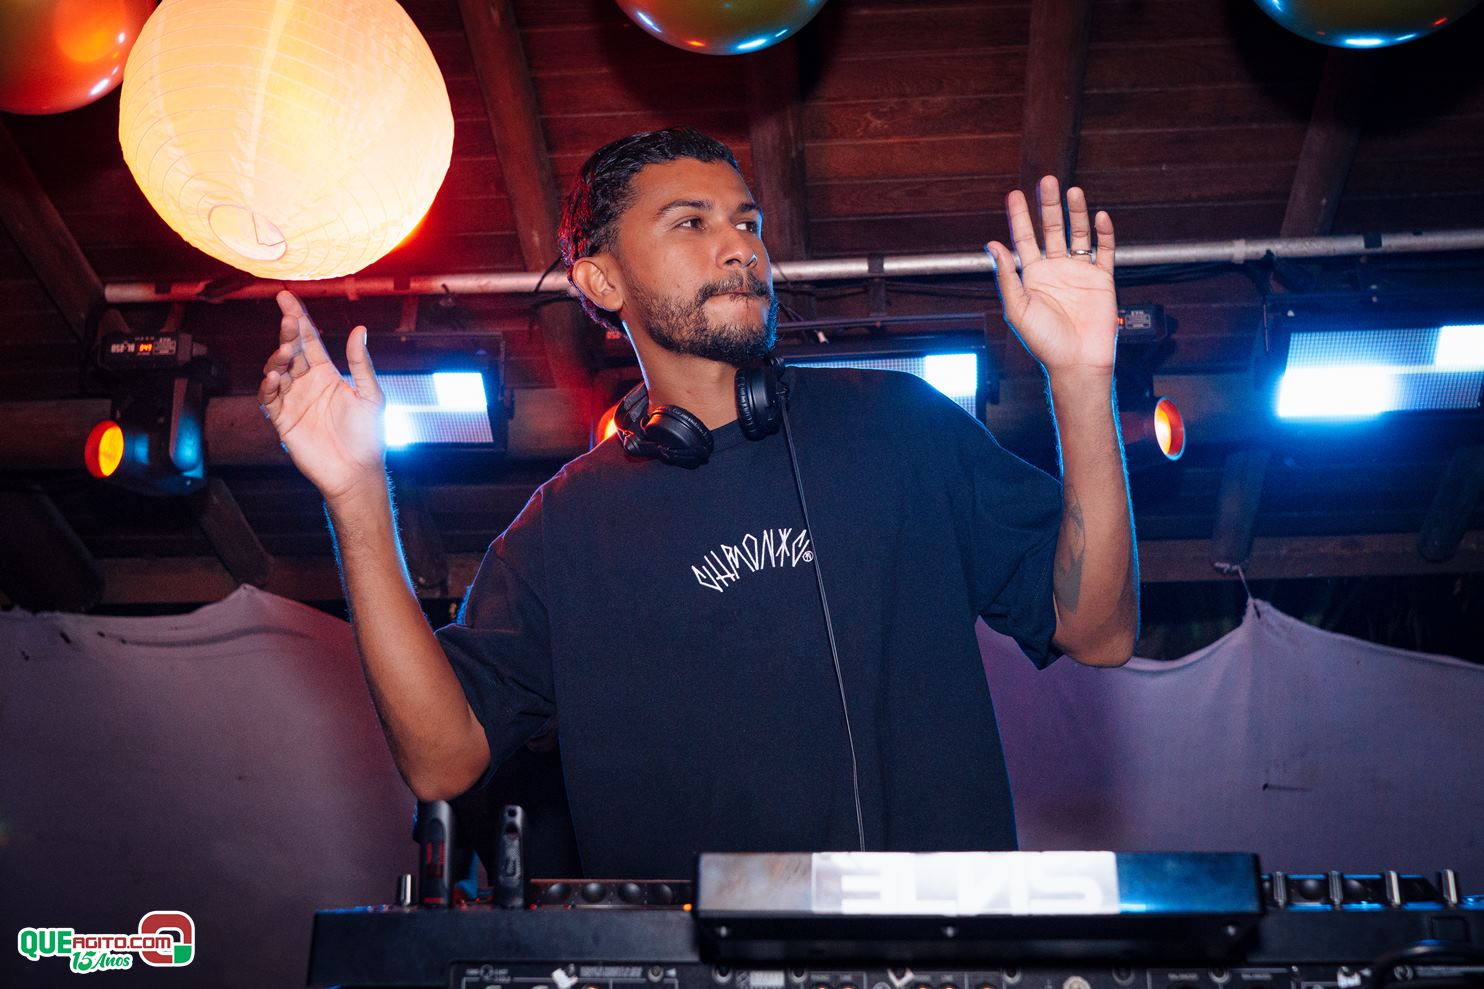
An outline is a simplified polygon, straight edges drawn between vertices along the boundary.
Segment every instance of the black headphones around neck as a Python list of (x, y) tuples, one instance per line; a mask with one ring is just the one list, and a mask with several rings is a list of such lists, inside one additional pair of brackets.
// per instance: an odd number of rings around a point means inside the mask
[[(709, 459), (715, 445), (711, 433), (698, 417), (680, 406), (664, 405), (649, 408), (646, 385), (641, 381), (620, 402), (614, 418), (617, 433), (625, 451), (634, 456), (660, 460), (665, 463), (688, 468), (698, 467)], [(761, 367), (739, 368), (735, 376), (735, 393), (739, 424), (745, 437), (754, 441), (778, 431), (788, 390), (784, 380), (784, 364), (770, 353)]]

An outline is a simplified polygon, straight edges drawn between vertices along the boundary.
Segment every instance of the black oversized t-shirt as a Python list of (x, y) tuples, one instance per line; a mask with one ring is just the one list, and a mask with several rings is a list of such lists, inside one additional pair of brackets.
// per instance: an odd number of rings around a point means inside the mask
[(1014, 638), (1038, 666), (1055, 659), (1051, 570), (1061, 510), (1060, 483), (1002, 449), (982, 425), (922, 380), (903, 373), (793, 368), (788, 408), (813, 531), (805, 527), (783, 434), (749, 442), (735, 423), (717, 430), (711, 460), (694, 470), (629, 457), (612, 438), (570, 463), (540, 489), (487, 553), (456, 622), (437, 634), (489, 739), (493, 769), (556, 715), (564, 772), (584, 872), (604, 877), (689, 877), (697, 852), (850, 850), (857, 847), (850, 751), (813, 565), (823, 570), (855, 743), (867, 847), (891, 850), (1013, 849), (1013, 811), (996, 724), (973, 627), (976, 615)]

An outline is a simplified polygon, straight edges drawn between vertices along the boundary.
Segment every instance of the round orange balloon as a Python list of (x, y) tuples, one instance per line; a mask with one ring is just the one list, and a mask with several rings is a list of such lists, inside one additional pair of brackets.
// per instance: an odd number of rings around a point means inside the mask
[(0, 100), (0, 110), (26, 114), (50, 114), (74, 109), (97, 100), (120, 84), (126, 59), (142, 26), (156, 6), (154, 0), (3, 0), (0, 4)]
[(617, 0), (618, 4), (631, 19), (648, 33), (673, 46), (689, 51), (715, 55), (743, 54), (769, 47), (796, 32), (817, 14), (825, 0), (629, 0)]
[(1386, 47), (1411, 41), (1431, 33), (1451, 23), (1477, 5), (1481, 0), (1257, 0), (1258, 5), (1277, 22), (1298, 35), (1329, 46), (1359, 49)]

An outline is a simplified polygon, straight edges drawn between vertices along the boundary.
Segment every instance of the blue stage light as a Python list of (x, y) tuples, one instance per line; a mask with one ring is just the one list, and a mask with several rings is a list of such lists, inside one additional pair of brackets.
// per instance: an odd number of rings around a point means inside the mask
[(439, 408), (446, 411), (460, 411), (483, 410), (488, 406), (483, 377), (479, 372), (436, 372), (432, 376)]
[(1277, 415), (1283, 418), (1321, 418), (1344, 419), (1370, 418), (1395, 408), (1397, 390), (1395, 374), (1391, 368), (1384, 366), (1353, 365), (1349, 366), (1296, 368), (1285, 373), (1279, 388)]
[(833, 359), (788, 356), (787, 364), (806, 367), (843, 367), (905, 371), (921, 378), (957, 403), (976, 419), (981, 417), (978, 400), (982, 379), (979, 351), (906, 355), (855, 355)]
[(384, 423), (386, 444), (389, 450), (436, 445), (446, 447), (503, 447), (503, 437), (496, 437), (492, 422), (496, 413), (492, 412), (484, 373), (470, 372), (379, 373), (377, 377), (385, 398)]
[(1399, 411), (1461, 410), (1478, 408), (1484, 379), (1484, 324), (1343, 329), (1289, 330), (1286, 365), (1277, 387), (1276, 415), (1286, 419), (1364, 419)]
[(1484, 324), (1443, 326), (1439, 328), (1433, 363), (1439, 369), (1464, 371), (1473, 370), (1484, 370)]

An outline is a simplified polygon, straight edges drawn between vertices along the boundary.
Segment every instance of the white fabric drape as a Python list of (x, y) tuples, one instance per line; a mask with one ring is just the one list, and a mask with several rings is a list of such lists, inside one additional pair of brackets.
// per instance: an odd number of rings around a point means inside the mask
[(1265, 869), (1294, 872), (1458, 869), (1465, 892), (1484, 890), (1484, 667), (1447, 657), (1401, 651), (1313, 628), (1263, 602), (1249, 602), (1242, 625), (1212, 645), (1172, 663), (1134, 659), (1126, 667), (1103, 671), (1064, 659), (1038, 672), (1009, 644), (981, 625), (980, 635), (1010, 771), (1022, 846), (1028, 849), (1218, 850), (1258, 852)]
[[(185, 969), (156, 971), (136, 960), (132, 970), (96, 975), (111, 984), (250, 987), (304, 985), (313, 912), (318, 907), (390, 902), (398, 874), (416, 867), (410, 825), (414, 801), (396, 771), (375, 716), (347, 623), (322, 612), (245, 587), (226, 599), (189, 614), (163, 617), (101, 617), (0, 612), (0, 914), (10, 937), (22, 927), (66, 926), (85, 933), (133, 933), (142, 914), (155, 909), (184, 909), (198, 925), (196, 959)], [(78, 978), (61, 958), (26, 961), (11, 945), (0, 965), (0, 985), (52, 985)]]
[[(319, 907), (389, 902), (397, 872), (412, 871), (411, 796), (396, 773), (370, 703), (348, 625), (316, 610), (245, 587), (223, 601), (183, 616), (128, 618), (0, 612), (0, 916), (7, 928), (63, 926), (90, 933), (128, 933), (149, 909), (183, 909), (198, 923), (197, 960), (169, 980), (183, 985), (250, 986), (303, 984), (313, 910)], [(1094, 670), (1065, 659), (1038, 673), (1010, 642), (981, 626), (980, 635), (1010, 769), (1023, 847), (1030, 849), (1255, 850), (1268, 868), (1298, 871), (1457, 868), (1466, 892), (1484, 888), (1484, 669), (1458, 660), (1395, 650), (1316, 630), (1259, 602), (1236, 631), (1176, 663), (1137, 660), (1118, 670)], [(71, 976), (58, 958), (29, 963), (12, 950), (0, 965), (0, 985), (50, 984)], [(108, 973), (109, 984), (157, 984), (167, 976), (138, 964), (131, 972)]]

